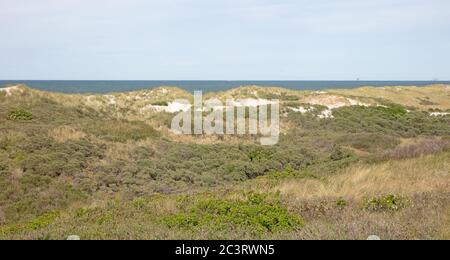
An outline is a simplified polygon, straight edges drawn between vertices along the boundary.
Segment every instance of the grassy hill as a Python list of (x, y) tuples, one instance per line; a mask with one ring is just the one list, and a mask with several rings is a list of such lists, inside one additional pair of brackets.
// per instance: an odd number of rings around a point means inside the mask
[[(374, 233), (385, 239), (450, 239), (450, 113), (450, 87), (441, 85), (420, 88), (408, 87), (363, 88), (348, 90), (296, 91), (279, 88), (244, 87), (220, 93), (208, 93), (205, 98), (232, 98), (280, 99), (282, 106), (282, 135), (278, 144), (271, 147), (261, 147), (255, 137), (189, 136), (174, 136), (168, 130), (173, 115), (168, 108), (175, 99), (193, 99), (191, 94), (173, 87), (104, 95), (72, 95), (43, 92), (19, 86), (0, 91), (0, 239), (63, 239), (72, 234), (80, 235), (83, 239), (243, 239), (271, 238), (294, 239), (363, 239)], [(320, 117), (328, 109), (333, 116)]]

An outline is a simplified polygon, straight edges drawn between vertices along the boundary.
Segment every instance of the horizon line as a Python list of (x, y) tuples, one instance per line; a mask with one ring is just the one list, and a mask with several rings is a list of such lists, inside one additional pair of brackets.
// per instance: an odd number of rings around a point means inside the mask
[(154, 79), (0, 79), (0, 81), (118, 81), (116, 82), (125, 81), (193, 81), (191, 82), (199, 81), (203, 81), (207, 82), (209, 81), (232, 82), (241, 82), (245, 81), (252, 82), (250, 81), (269, 82), (273, 81), (294, 82), (308, 81), (311, 82), (345, 82), (349, 81), (358, 82), (406, 82), (450, 82), (450, 80), (444, 79), (410, 79), (404, 80), (394, 79), (396, 80), (388, 79), (335, 79), (337, 80), (329, 79), (325, 80), (315, 79), (271, 79), (273, 80), (265, 79), (264, 80), (258, 79), (240, 79), (236, 80), (216, 79)]

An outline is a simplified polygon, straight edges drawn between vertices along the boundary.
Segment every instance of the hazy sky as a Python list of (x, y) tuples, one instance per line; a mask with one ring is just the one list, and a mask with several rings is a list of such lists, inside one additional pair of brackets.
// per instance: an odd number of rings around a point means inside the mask
[(214, 79), (285, 80), (340, 80), (360, 78), (370, 80), (429, 80), (435, 78), (450, 80), (450, 0), (444, 0), (197, 0), (0, 0), (0, 79), (165, 79), (169, 80), (196, 79), (210, 80)]

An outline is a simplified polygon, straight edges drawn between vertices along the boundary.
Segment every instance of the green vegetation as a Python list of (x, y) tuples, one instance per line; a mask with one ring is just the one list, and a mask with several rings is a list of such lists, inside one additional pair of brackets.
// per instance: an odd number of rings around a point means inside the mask
[(216, 229), (220, 231), (232, 230), (237, 228), (248, 229), (256, 233), (273, 232), (296, 230), (304, 225), (301, 218), (288, 212), (286, 208), (278, 205), (278, 203), (272, 203), (267, 201), (267, 197), (277, 196), (272, 194), (251, 194), (244, 200), (238, 200), (232, 201), (214, 198), (210, 199), (204, 199), (198, 202), (192, 207), (188, 209), (188, 213), (178, 214), (164, 218), (163, 221), (168, 227), (176, 227), (192, 229), (201, 229), (203, 228)]
[(156, 101), (154, 102), (150, 105), (157, 106), (168, 106), (169, 103), (166, 101)]
[(325, 129), (331, 131), (349, 133), (347, 134), (368, 133), (372, 133), (389, 136), (400, 137), (416, 137), (420, 135), (437, 136), (442, 136), (450, 132), (449, 117), (430, 117), (427, 112), (414, 111), (407, 113), (405, 109), (400, 106), (396, 105), (388, 107), (371, 107), (355, 106), (338, 108), (333, 111), (334, 119), (320, 120), (316, 120), (314, 116), (309, 114), (305, 115), (293, 112), (289, 114), (289, 119), (299, 125), (309, 130), (318, 129)]
[(384, 196), (368, 199), (365, 203), (364, 207), (366, 210), (375, 211), (397, 211), (405, 207), (406, 201), (405, 203), (405, 199), (399, 196), (393, 195), (388, 195)]
[[(84, 239), (237, 239), (364, 239), (371, 234), (378, 234), (384, 239), (433, 239), (445, 237), (448, 227), (450, 167), (450, 115), (429, 116), (430, 106), (418, 97), (433, 103), (433, 109), (448, 110), (448, 100), (441, 99), (441, 89), (430, 88), (433, 92), (401, 98), (396, 94), (382, 100), (377, 96), (367, 96), (371, 90), (353, 90), (351, 98), (365, 97), (364, 101), (378, 102), (381, 106), (346, 106), (334, 109), (332, 118), (318, 118), (326, 106), (304, 104), (304, 96), (312, 94), (272, 88), (268, 91), (251, 87), (220, 93), (221, 97), (245, 95), (263, 98), (279, 98), (283, 103), (282, 134), (277, 145), (268, 147), (260, 146), (256, 137), (174, 136), (168, 130), (172, 113), (141, 112), (148, 104), (166, 106), (172, 97), (189, 98), (189, 94), (169, 88), (125, 94), (85, 97), (39, 92), (25, 88), (20, 95), (0, 96), (0, 239), (64, 239), (71, 234), (78, 234)], [(315, 108), (306, 113), (294, 112), (287, 107)], [(405, 227), (406, 220), (412, 225)]]
[(32, 113), (29, 112), (21, 109), (16, 109), (18, 110), (11, 111), (8, 116), (8, 119), (18, 121), (28, 121), (33, 119), (33, 117)]
[(43, 215), (35, 218), (22, 224), (16, 224), (5, 226), (0, 228), (0, 234), (3, 235), (7, 235), (10, 233), (20, 233), (24, 232), (37, 230), (46, 227), (52, 223), (56, 218), (58, 218), (60, 213), (55, 211), (56, 212), (50, 212)]
[(86, 132), (106, 141), (116, 142), (137, 141), (147, 139), (147, 138), (158, 137), (158, 132), (154, 128), (149, 125), (139, 121), (127, 121), (112, 120), (108, 121), (97, 121), (90, 123), (86, 126)]

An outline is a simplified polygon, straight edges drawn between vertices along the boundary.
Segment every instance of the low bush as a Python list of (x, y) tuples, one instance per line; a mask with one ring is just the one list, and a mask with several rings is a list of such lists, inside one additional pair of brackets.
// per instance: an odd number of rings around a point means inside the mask
[(0, 161), (0, 173), (2, 173), (8, 170), (8, 165), (7, 165), (4, 163)]
[(389, 211), (393, 212), (398, 211), (402, 209), (406, 206), (406, 199), (402, 197), (395, 195), (390, 194), (392, 195), (389, 195), (378, 197), (367, 199), (365, 200), (364, 205), (364, 209), (370, 211)]
[(8, 119), (16, 121), (29, 121), (33, 119), (33, 114), (25, 110), (21, 109), (16, 109), (18, 110), (11, 111), (8, 115)]
[(109, 222), (113, 220), (113, 215), (109, 213), (108, 213), (106, 214), (105, 214), (101, 216), (97, 219), (97, 223), (98, 225), (102, 225)]
[(408, 113), (403, 107), (396, 105), (388, 107), (345, 107), (333, 110), (334, 119), (329, 120), (325, 126), (326, 128), (339, 131), (344, 131), (352, 133), (366, 132), (371, 133), (385, 134), (393, 136), (412, 137), (420, 135), (444, 135), (450, 132), (450, 125), (447, 118), (431, 117), (425, 112), (412, 111)]
[(285, 231), (291, 231), (301, 228), (304, 224), (303, 220), (299, 217), (288, 212), (288, 210), (277, 203), (272, 203), (267, 200), (267, 195), (255, 194), (251, 194), (244, 200), (238, 200), (234, 201), (214, 198), (201, 200), (197, 203), (187, 212), (164, 218), (163, 221), (168, 227), (173, 227), (193, 229), (197, 228), (200, 229), (205, 227), (220, 230), (230, 230), (234, 228), (246, 228), (254, 231), (257, 233)]
[(347, 207), (348, 203), (345, 199), (341, 198), (340, 198), (336, 200), (336, 205), (337, 207), (342, 209), (346, 207)]
[(391, 105), (388, 107), (371, 107), (355, 106), (338, 108), (333, 110), (333, 114), (334, 118), (329, 118), (320, 120), (315, 116), (310, 113), (303, 114), (299, 113), (289, 113), (287, 120), (297, 128), (308, 131), (332, 131), (338, 133), (352, 134), (367, 133), (373, 133), (395, 137), (415, 137), (420, 135), (435, 136), (441, 136), (450, 134), (450, 125), (448, 117), (431, 117), (427, 112), (415, 111), (407, 112), (405, 108), (397, 105)]
[(10, 233), (19, 233), (29, 231), (37, 230), (46, 227), (54, 222), (60, 215), (60, 213), (56, 211), (53, 211), (48, 213), (21, 224), (14, 224), (1, 227), (0, 228), (0, 234), (2, 235), (6, 235)]
[(168, 106), (168, 102), (166, 101), (157, 101), (155, 102), (154, 102), (150, 105), (157, 106)]
[(249, 156), (250, 161), (255, 162), (259, 162), (269, 160), (272, 158), (273, 153), (274, 152), (266, 148), (257, 148), (249, 153), (248, 158)]
[[(87, 166), (91, 159), (97, 159), (101, 157), (101, 150), (96, 146), (84, 140), (76, 141), (69, 141), (65, 143), (58, 143), (50, 139), (42, 139), (39, 141), (33, 141), (32, 144), (22, 144), (24, 151), (28, 153), (26, 157), (22, 162), (21, 165), (25, 172), (40, 175), (44, 175), (54, 177), (62, 175), (68, 176), (75, 175), (87, 168)], [(29, 139), (33, 140), (34, 138)]]
[(337, 161), (345, 159), (350, 157), (352, 155), (344, 149), (339, 145), (334, 145), (332, 150), (331, 152), (330, 159), (334, 161)]

